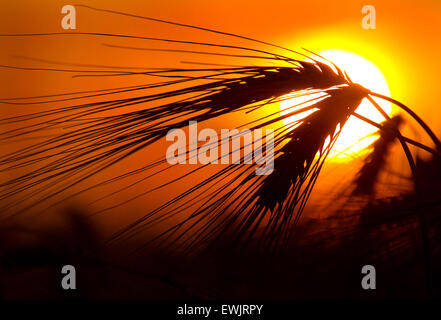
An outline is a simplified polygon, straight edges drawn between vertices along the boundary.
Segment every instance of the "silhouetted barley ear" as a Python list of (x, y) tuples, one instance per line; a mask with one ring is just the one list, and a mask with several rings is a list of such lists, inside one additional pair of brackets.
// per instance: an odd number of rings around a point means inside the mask
[[(387, 115), (371, 97), (378, 97), (396, 104), (416, 119), (437, 145), (438, 151), (401, 135), (397, 129), (396, 133), (414, 172), (414, 161), (407, 145), (411, 144), (438, 155), (440, 143), (429, 127), (409, 108), (395, 100), (372, 92), (352, 82), (338, 67), (314, 54), (309, 57), (292, 50), (251, 38), (195, 26), (107, 10), (99, 11), (204, 31), (263, 45), (307, 59), (302, 61), (283, 54), (244, 46), (118, 34), (84, 32), (44, 33), (4, 35), (0, 37), (89, 37), (112, 40), (132, 40), (183, 46), (186, 50), (125, 47), (112, 44), (108, 46), (139, 50), (158, 50), (167, 52), (252, 59), (253, 66), (224, 66), (192, 68), (146, 68), (135, 71), (131, 68), (117, 68), (113, 66), (65, 65), (64, 69), (22, 67), (2, 64), (2, 68), (32, 72), (56, 72), (73, 74), (78, 77), (104, 77), (141, 75), (162, 81), (144, 85), (32, 97), (0, 100), (5, 106), (26, 105), (40, 105), (48, 107), (43, 111), (0, 119), (0, 125), (7, 126), (13, 124), (18, 128), (5, 130), (0, 133), (1, 142), (43, 134), (48, 136), (22, 149), (0, 156), (0, 172), (18, 172), (17, 176), (0, 182), (0, 210), (3, 215), (18, 214), (37, 207), (42, 211), (69, 198), (107, 184), (116, 184), (121, 180), (149, 170), (155, 171), (130, 185), (104, 197), (110, 197), (167, 169), (160, 170), (159, 166), (166, 163), (164, 158), (120, 174), (107, 180), (84, 187), (72, 195), (67, 194), (71, 188), (144, 149), (165, 136), (172, 129), (188, 127), (189, 121), (203, 122), (234, 113), (243, 113), (266, 108), (269, 104), (287, 100), (286, 95), (295, 94), (310, 95), (312, 104), (291, 111), (283, 116), (278, 113), (244, 123), (250, 130), (274, 126), (275, 130), (274, 151), (275, 162), (274, 172), (267, 176), (255, 176), (256, 165), (229, 165), (129, 225), (113, 236), (112, 240), (122, 240), (191, 209), (191, 214), (153, 239), (192, 249), (216, 242), (225, 237), (236, 240), (238, 245), (255, 240), (264, 248), (275, 248), (288, 241), (312, 191), (324, 162), (349, 116), (354, 115), (375, 126), (382, 126), (357, 114), (355, 110), (365, 97), (388, 119)], [(291, 125), (285, 125), (280, 121), (303, 111), (314, 111)], [(171, 179), (156, 189), (181, 181), (186, 176), (199, 170), (195, 169), (190, 173)], [(198, 49), (188, 51), (188, 46), (222, 50), (222, 52), (205, 52)], [(274, 64), (270, 66), (256, 66), (256, 60)], [(149, 190), (126, 201), (128, 202), (153, 190)], [(241, 160), (252, 156), (244, 153)], [(320, 97), (311, 97), (319, 92)]]
[(397, 140), (397, 131), (403, 123), (403, 119), (401, 115), (397, 115), (388, 120), (385, 121), (380, 124), (385, 128), (375, 133), (379, 135), (379, 137), (372, 145), (372, 150), (366, 158), (363, 165), (358, 173), (354, 182), (355, 184), (355, 188), (353, 192), (354, 195), (359, 195), (373, 197), (375, 196), (375, 186), (378, 181), (380, 173), (384, 168), (389, 154), (392, 147)]
[[(356, 85), (326, 90), (329, 96), (314, 105), (317, 111), (303, 119), (301, 124), (288, 133), (286, 138), (289, 140), (280, 150), (274, 164), (274, 172), (270, 175), (265, 177), (256, 192), (257, 201), (255, 205), (256, 215), (248, 217), (246, 225), (253, 225), (268, 208), (271, 216), (270, 222), (266, 228), (270, 244), (281, 236), (289, 236), (290, 232), (296, 224), (325, 159), (344, 125), (351, 114), (358, 106), (366, 95), (366, 90)], [(325, 145), (328, 138), (329, 144)], [(306, 183), (306, 189), (302, 189)]]
[[(327, 64), (300, 62), (296, 68), (275, 68), (259, 67), (237, 68), (225, 70), (210, 70), (216, 75), (228, 73), (237, 77), (157, 94), (136, 96), (131, 98), (74, 105), (68, 108), (49, 109), (48, 111), (14, 118), (2, 119), (3, 124), (23, 122), (23, 127), (1, 133), (3, 141), (20, 136), (62, 127), (66, 128), (62, 134), (0, 158), (0, 168), (4, 171), (25, 167), (41, 161), (42, 167), (1, 184), (0, 200), (33, 189), (35, 200), (37, 195), (47, 191), (47, 184), (53, 187), (67, 184), (67, 179), (82, 176), (87, 168), (89, 177), (165, 136), (169, 130), (188, 126), (189, 120), (201, 122), (233, 112), (246, 110), (253, 103), (260, 102), (265, 106), (265, 101), (282, 96), (293, 91), (311, 88), (320, 89), (343, 83), (345, 78), (331, 70)], [(178, 102), (168, 103), (160, 106), (134, 112), (128, 112), (113, 116), (104, 115), (108, 109), (129, 109), (134, 105), (156, 102), (171, 97), (177, 98)], [(29, 128), (25, 123), (36, 118), (43, 119)], [(193, 94), (194, 98), (178, 101), (188, 94)], [(20, 200), (6, 207), (9, 209), (21, 204)], [(181, 74), (189, 72), (199, 70), (181, 70)], [(77, 184), (76, 179), (67, 188)], [(38, 201), (46, 199), (53, 195), (50, 194)], [(169, 70), (175, 74), (179, 70)], [(54, 193), (60, 193), (60, 187)]]

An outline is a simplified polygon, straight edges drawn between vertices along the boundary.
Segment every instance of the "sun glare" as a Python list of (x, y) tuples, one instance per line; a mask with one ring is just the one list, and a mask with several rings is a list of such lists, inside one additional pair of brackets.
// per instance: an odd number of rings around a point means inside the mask
[[(319, 52), (320, 55), (333, 62), (341, 69), (347, 73), (353, 82), (358, 83), (375, 92), (385, 95), (390, 96), (390, 92), (386, 80), (381, 72), (373, 63), (358, 55), (346, 51), (338, 50), (326, 50)], [(345, 125), (329, 156), (332, 160), (345, 161), (352, 158), (362, 151), (378, 138), (372, 134), (378, 129), (352, 116), (351, 116)], [(385, 120), (382, 116), (368, 101), (364, 100), (357, 109), (357, 113), (374, 121), (379, 122)], [(311, 96), (297, 97), (285, 100), (280, 103), (281, 113), (283, 115), (293, 111), (293, 106), (317, 96)], [(379, 100), (376, 100), (381, 107), (390, 115), (392, 111), (392, 107), (390, 103)], [(295, 115), (284, 120), (285, 125), (289, 125), (305, 116), (305, 114)], [(302, 107), (309, 105), (306, 102)]]

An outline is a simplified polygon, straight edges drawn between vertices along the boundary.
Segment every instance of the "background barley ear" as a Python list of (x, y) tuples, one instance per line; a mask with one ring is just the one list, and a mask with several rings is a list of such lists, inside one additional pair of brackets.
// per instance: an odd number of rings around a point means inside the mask
[(372, 150), (364, 160), (364, 164), (359, 171), (354, 181), (355, 187), (351, 195), (360, 196), (367, 196), (372, 199), (375, 198), (375, 186), (378, 181), (381, 172), (387, 164), (387, 158), (390, 153), (391, 149), (397, 140), (397, 130), (399, 130), (404, 121), (403, 117), (401, 115), (396, 115), (380, 124), (385, 128), (375, 132), (379, 137), (372, 145)]

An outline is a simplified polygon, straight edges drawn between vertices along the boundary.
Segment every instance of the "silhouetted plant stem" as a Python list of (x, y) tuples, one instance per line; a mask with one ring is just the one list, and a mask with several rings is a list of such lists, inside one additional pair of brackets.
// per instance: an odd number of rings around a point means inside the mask
[[(398, 101), (387, 96), (372, 92), (369, 93), (369, 95), (377, 97), (383, 99), (392, 103), (396, 105), (405, 111), (416, 120), (427, 133), (433, 141), (435, 143), (437, 150), (441, 150), (441, 142), (427, 124), (413, 111), (408, 107), (402, 103)], [(368, 96), (369, 101), (374, 104), (373, 99), (369, 97)], [(382, 115), (385, 112), (383, 111)], [(376, 104), (377, 108), (378, 104)]]
[[(424, 263), (424, 272), (426, 296), (430, 298), (431, 296), (431, 283), (432, 279), (431, 264), (431, 255), (427, 223), (425, 215), (423, 211), (418, 211), (418, 215), (422, 240)], [(399, 106), (417, 120), (418, 122), (432, 138), (436, 145), (438, 150), (441, 150), (439, 146), (440, 142), (425, 122), (411, 110), (409, 108), (395, 100), (388, 97), (373, 93), (370, 94), (394, 103), (399, 104)], [(396, 134), (405, 153), (411, 170), (415, 185), (418, 186), (419, 182), (418, 176), (416, 172), (416, 167), (415, 162), (409, 148), (398, 129)], [(384, 111), (372, 97), (367, 96), (367, 98), (383, 116), (387, 120), (391, 119), (388, 114)], [(416, 201), (420, 201), (418, 197)]]

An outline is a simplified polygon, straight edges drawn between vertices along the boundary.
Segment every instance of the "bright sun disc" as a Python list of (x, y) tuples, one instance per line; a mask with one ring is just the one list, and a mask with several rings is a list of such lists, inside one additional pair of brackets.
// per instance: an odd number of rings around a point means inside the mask
[[(358, 55), (349, 52), (338, 50), (326, 50), (319, 53), (322, 56), (336, 64), (338, 67), (347, 73), (353, 82), (358, 83), (374, 92), (389, 96), (391, 95), (386, 81), (380, 70), (371, 62)], [(338, 139), (329, 155), (329, 157), (335, 160), (347, 160), (359, 153), (379, 137), (370, 135), (378, 130), (371, 125), (366, 123), (359, 119), (351, 116), (345, 125)], [(357, 109), (357, 113), (376, 122), (380, 122), (384, 120), (381, 114), (365, 99)], [(311, 99), (318, 95), (313, 96), (299, 97), (285, 100), (280, 103), (281, 114), (284, 115), (294, 110), (292, 106)], [(391, 114), (392, 108), (391, 103), (376, 99), (374, 100), (384, 109), (386, 113)], [(286, 125), (292, 124), (295, 120), (301, 119), (306, 114), (300, 114), (283, 120)], [(305, 105), (299, 106), (304, 107)]]

